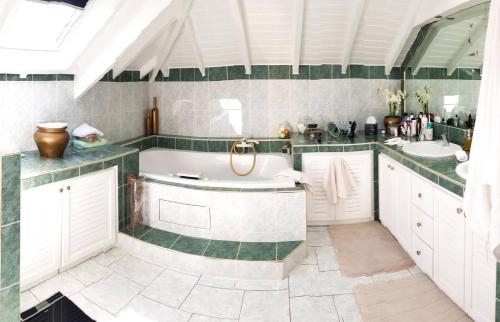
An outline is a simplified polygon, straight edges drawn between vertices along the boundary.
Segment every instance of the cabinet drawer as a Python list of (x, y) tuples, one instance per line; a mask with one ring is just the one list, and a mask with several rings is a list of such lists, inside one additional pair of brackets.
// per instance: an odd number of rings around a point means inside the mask
[(413, 204), (412, 209), (412, 228), (413, 232), (417, 234), (430, 248), (433, 248), (433, 219), (427, 215)]
[(419, 238), (417, 234), (413, 233), (412, 236), (412, 244), (411, 248), (412, 248), (411, 256), (419, 268), (426, 274), (431, 277), (433, 273), (433, 253), (432, 249), (428, 246)]
[(428, 215), (432, 217), (433, 215), (433, 185), (430, 183), (422, 179), (417, 176), (412, 176), (412, 187), (411, 191), (412, 195), (412, 203), (417, 207)]

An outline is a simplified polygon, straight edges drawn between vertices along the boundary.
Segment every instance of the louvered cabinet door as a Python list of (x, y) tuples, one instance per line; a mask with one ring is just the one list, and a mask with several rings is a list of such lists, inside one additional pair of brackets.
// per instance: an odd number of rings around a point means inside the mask
[(464, 309), (465, 287), (465, 219), (462, 207), (462, 199), (451, 195), (450, 193), (434, 188), (434, 272), (433, 277), (437, 285), (460, 307)]
[[(306, 153), (302, 155), (303, 170), (310, 178), (312, 182), (312, 187), (307, 193), (307, 221), (308, 225), (320, 225), (336, 223), (346, 223), (366, 221), (371, 220), (373, 215), (372, 200), (372, 151), (361, 151), (363, 152), (335, 153)], [(338, 201), (338, 203), (334, 205), (329, 202), (322, 186), (328, 170), (330, 163), (333, 158), (341, 158), (345, 160), (354, 179), (355, 184), (347, 199)]]
[(20, 249), (20, 282), (21, 290), (25, 290), (49, 277), (57, 272), (60, 266), (61, 250), (61, 223), (63, 208), (62, 204), (63, 193), (60, 184), (49, 184), (34, 188), (23, 190), (21, 194), (21, 216)]
[(112, 168), (107, 170), (65, 182), (64, 186), (65, 192), (62, 231), (62, 254), (61, 269), (68, 268), (88, 258), (109, 247), (114, 243), (116, 236), (117, 210), (116, 175), (116, 169)]

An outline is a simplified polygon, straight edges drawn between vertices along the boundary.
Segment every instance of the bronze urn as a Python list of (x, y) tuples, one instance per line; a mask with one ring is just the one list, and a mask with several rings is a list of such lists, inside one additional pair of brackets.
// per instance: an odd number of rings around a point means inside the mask
[(43, 123), (37, 125), (38, 130), (34, 134), (34, 139), (37, 145), (40, 155), (44, 157), (53, 158), (62, 158), (66, 147), (69, 141), (70, 136), (66, 129), (68, 125), (65, 123)]
[(388, 116), (385, 116), (384, 119), (384, 126), (387, 134), (388, 133), (390, 132), (390, 128), (394, 128), (394, 127), (398, 128), (401, 122), (401, 117), (397, 115), (392, 115)]

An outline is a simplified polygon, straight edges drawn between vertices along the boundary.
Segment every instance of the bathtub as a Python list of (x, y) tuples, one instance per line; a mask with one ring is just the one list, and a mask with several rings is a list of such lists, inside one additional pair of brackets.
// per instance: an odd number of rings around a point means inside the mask
[[(251, 174), (242, 177), (234, 174), (230, 167), (230, 153), (215, 153), (173, 150), (157, 148), (140, 152), (140, 175), (153, 179), (169, 182), (199, 186), (225, 188), (259, 189), (272, 188), (291, 188), (295, 186), (294, 180), (290, 178), (272, 178), (275, 174), (284, 169), (292, 168), (290, 156), (279, 154), (257, 154), (255, 167)], [(246, 172), (251, 167), (253, 158), (251, 154), (233, 155), (233, 163), (237, 171)], [(200, 179), (187, 178), (185, 177), (195, 177)]]
[[(140, 152), (140, 174), (154, 180), (145, 180), (145, 224), (158, 229), (193, 237), (222, 240), (254, 242), (306, 240), (306, 198), (304, 188), (296, 187), (293, 179), (286, 178), (274, 179), (274, 174), (283, 169), (291, 167), (290, 159), (287, 155), (273, 154), (258, 154), (255, 169), (249, 176), (239, 177), (232, 173), (229, 164), (229, 153), (194, 152), (154, 148)], [(236, 167), (241, 171), (247, 171), (251, 165), (251, 155), (241, 155), (234, 158)], [(177, 173), (192, 174), (199, 174), (202, 179), (196, 180), (179, 177)]]

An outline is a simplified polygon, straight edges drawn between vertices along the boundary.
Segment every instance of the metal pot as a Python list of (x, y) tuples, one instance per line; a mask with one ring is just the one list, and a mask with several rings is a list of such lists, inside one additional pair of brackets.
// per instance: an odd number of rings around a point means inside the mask
[(66, 129), (68, 125), (65, 123), (43, 123), (37, 125), (38, 130), (34, 134), (34, 139), (37, 145), (40, 155), (44, 157), (53, 158), (62, 158), (66, 147), (69, 141), (70, 136)]

